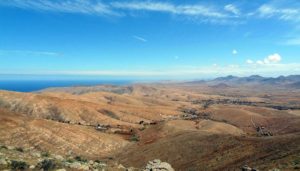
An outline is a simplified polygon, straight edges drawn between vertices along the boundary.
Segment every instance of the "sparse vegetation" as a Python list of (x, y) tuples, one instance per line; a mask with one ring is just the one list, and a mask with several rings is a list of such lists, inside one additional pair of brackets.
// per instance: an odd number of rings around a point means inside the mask
[[(190, 86), (183, 87), (168, 85), (168, 87), (158, 88), (159, 91), (153, 90), (146, 92), (147, 96), (144, 97), (144, 88), (135, 89), (133, 94), (127, 94), (123, 96), (119, 96), (109, 93), (91, 93), (80, 96), (55, 93), (45, 94), (2, 92), (8, 103), (16, 103), (17, 108), (9, 109), (0, 109), (1, 143), (6, 145), (0, 146), (0, 165), (0, 170), (14, 168), (10, 165), (11, 160), (24, 161), (27, 165), (20, 163), (13, 162), (15, 170), (31, 166), (30, 170), (53, 170), (58, 169), (74, 170), (83, 168), (98, 169), (106, 168), (118, 161), (125, 166), (141, 166), (151, 158), (158, 157), (174, 165), (176, 170), (216, 170), (220, 169), (227, 170), (237, 170), (246, 163), (251, 167), (256, 167), (262, 170), (269, 170), (276, 167), (286, 171), (299, 168), (299, 124), (299, 110), (282, 111), (266, 107), (262, 102), (266, 100), (268, 104), (284, 105), (290, 101), (295, 101), (297, 106), (300, 101), (299, 95), (285, 96), (284, 92), (280, 92), (280, 96), (275, 96), (267, 100), (254, 93), (250, 97), (228, 92), (221, 92), (231, 96), (222, 96), (217, 91), (214, 95), (209, 92), (202, 93), (202, 87)], [(262, 127), (275, 133), (273, 137), (256, 137), (256, 127)], [(116, 96), (114, 105), (107, 105), (104, 96)], [(65, 123), (69, 122), (72, 124), (65, 124), (56, 122), (63, 118), (67, 119)], [(203, 103), (210, 106), (206, 109), (202, 108)], [(49, 115), (49, 120), (41, 119)], [(171, 101), (178, 97), (178, 102)], [(214, 102), (210, 104), (209, 98)], [(22, 147), (17, 148), (16, 143)], [(250, 124), (252, 119), (254, 124)], [(105, 130), (100, 132), (95, 130)], [(192, 87), (193, 91), (189, 91)], [(35, 110), (27, 110), (31, 108)]]
[(16, 151), (23, 152), (24, 152), (24, 149), (22, 147), (18, 147), (17, 146)]
[(61, 114), (59, 110), (56, 106), (50, 106), (48, 109), (50, 115), (46, 118), (48, 119), (55, 120), (55, 121), (64, 122), (64, 118)]
[(25, 170), (29, 167), (27, 163), (23, 161), (19, 161), (13, 160), (11, 162), (11, 169), (14, 170)]
[(109, 110), (103, 109), (104, 110), (99, 110), (99, 112), (106, 115), (115, 119), (120, 119), (118, 115), (117, 115), (113, 112)]
[(293, 161), (294, 165), (296, 165), (300, 164), (300, 159), (296, 159)]
[(130, 137), (130, 141), (134, 142), (138, 142), (140, 139), (141, 138), (137, 135), (133, 135)]
[(87, 159), (85, 159), (80, 156), (76, 156), (74, 159), (80, 162), (87, 162)]
[(7, 149), (7, 146), (3, 145), (0, 145), (0, 149)]
[(146, 129), (145, 125), (144, 127), (139, 128), (140, 131), (142, 131)]
[(69, 157), (66, 161), (66, 162), (71, 163), (75, 162), (74, 161), (74, 159), (70, 158)]
[(46, 159), (44, 160), (39, 163), (38, 163), (37, 167), (40, 169), (43, 169), (45, 171), (51, 170), (55, 168), (56, 166), (56, 164), (54, 160)]
[(45, 151), (41, 153), (41, 156), (44, 157), (49, 157), (50, 156), (49, 152)]
[(101, 161), (97, 159), (98, 160), (96, 160), (93, 162), (100, 163), (101, 163)]

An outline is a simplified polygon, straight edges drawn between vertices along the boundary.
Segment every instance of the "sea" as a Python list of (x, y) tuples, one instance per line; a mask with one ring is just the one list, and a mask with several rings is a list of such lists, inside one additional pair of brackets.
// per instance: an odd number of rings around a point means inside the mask
[(0, 80), (0, 90), (16, 91), (21, 92), (33, 92), (52, 87), (66, 87), (81, 86), (85, 86), (106, 85), (126, 85), (134, 82), (130, 80)]

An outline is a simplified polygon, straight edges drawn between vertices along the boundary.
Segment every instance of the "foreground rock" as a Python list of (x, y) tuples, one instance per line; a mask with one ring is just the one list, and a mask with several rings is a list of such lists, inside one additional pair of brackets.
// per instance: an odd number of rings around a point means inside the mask
[(156, 159), (152, 161), (149, 161), (145, 169), (143, 170), (146, 171), (174, 171), (174, 170), (170, 164), (165, 162), (162, 162), (158, 159)]

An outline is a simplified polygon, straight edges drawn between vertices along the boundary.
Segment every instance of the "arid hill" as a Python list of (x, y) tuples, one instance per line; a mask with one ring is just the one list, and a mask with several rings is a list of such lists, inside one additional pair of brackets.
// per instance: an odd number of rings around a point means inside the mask
[[(206, 82), (190, 83), (139, 84), (124, 86), (106, 86), (86, 87), (52, 88), (37, 92), (27, 93), (0, 91), (0, 144), (35, 150), (44, 151), (67, 158), (79, 156), (91, 160), (97, 160), (109, 163), (119, 163), (127, 168), (132, 167), (142, 169), (150, 161), (157, 159), (168, 162), (176, 170), (240, 170), (244, 165), (261, 170), (279, 169), (284, 170), (292, 170), (300, 167), (300, 89), (284, 89), (277, 86), (263, 84), (259, 87), (255, 84), (237, 84), (223, 87), (229, 83), (222, 78), (218, 78), (218, 87)], [(291, 84), (290, 77), (282, 79)], [(253, 75), (251, 79), (264, 79)], [(35, 164), (33, 161), (25, 158), (27, 162)], [(225, 79), (238, 79), (232, 76)]]

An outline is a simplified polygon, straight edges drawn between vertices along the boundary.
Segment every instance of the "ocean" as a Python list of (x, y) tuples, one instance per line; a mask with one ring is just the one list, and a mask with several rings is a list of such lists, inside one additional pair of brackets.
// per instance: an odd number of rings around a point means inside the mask
[(124, 85), (132, 83), (134, 81), (124, 80), (0, 80), (0, 90), (16, 91), (21, 92), (31, 92), (40, 90), (52, 87), (63, 87), (82, 86), (88, 86), (103, 85), (107, 84), (108, 85)]

